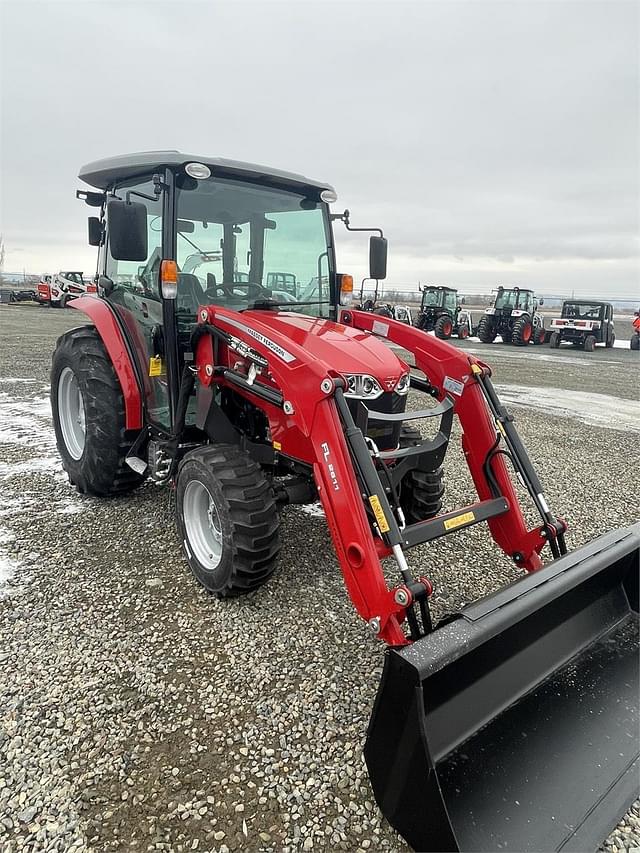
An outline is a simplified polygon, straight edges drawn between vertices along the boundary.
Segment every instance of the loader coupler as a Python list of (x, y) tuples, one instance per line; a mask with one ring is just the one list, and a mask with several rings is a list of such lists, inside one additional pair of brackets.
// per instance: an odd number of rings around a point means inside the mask
[(637, 795), (639, 777), (638, 712), (638, 572), (640, 525), (605, 535), (461, 611), (457, 616), (411, 646), (387, 651), (384, 670), (368, 732), (365, 755), (376, 800), (387, 819), (416, 851), (595, 851)]

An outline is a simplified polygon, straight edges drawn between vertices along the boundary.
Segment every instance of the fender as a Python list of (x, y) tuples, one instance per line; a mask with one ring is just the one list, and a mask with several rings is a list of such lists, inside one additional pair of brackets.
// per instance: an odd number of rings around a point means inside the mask
[(121, 331), (113, 308), (104, 300), (98, 297), (86, 295), (70, 301), (68, 306), (84, 313), (92, 320), (100, 335), (114, 368), (120, 384), (124, 399), (125, 411), (125, 426), (127, 430), (140, 430), (143, 426), (143, 411), (142, 398), (137, 378), (130, 354)]

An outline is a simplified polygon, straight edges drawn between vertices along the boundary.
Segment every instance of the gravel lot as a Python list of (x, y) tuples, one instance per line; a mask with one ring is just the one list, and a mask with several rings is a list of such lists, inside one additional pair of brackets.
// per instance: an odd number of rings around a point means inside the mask
[[(198, 588), (179, 552), (170, 490), (146, 485), (130, 498), (102, 501), (78, 496), (66, 481), (56, 457), (48, 404), (49, 360), (57, 336), (82, 320), (75, 312), (20, 306), (0, 306), (0, 473), (4, 503), (0, 516), (0, 849), (4, 851), (83, 851), (406, 850), (406, 846), (380, 817), (369, 788), (361, 747), (381, 668), (383, 650), (356, 615), (346, 596), (322, 514), (294, 506), (283, 512), (281, 566), (265, 588), (243, 600), (219, 602)], [(605, 530), (637, 520), (638, 433), (640, 422), (637, 394), (640, 359), (625, 349), (584, 352), (532, 347), (525, 351), (473, 342), (464, 346), (494, 365), (494, 380), (512, 406), (523, 438), (547, 488), (548, 501), (570, 522), (569, 547), (578, 546)], [(435, 582), (435, 615), (494, 589), (517, 575), (513, 566), (494, 549), (484, 531), (477, 528), (410, 555)], [(461, 452), (454, 441), (447, 462), (447, 506), (473, 499)], [(640, 847), (640, 813), (637, 804), (606, 843), (610, 851)]]

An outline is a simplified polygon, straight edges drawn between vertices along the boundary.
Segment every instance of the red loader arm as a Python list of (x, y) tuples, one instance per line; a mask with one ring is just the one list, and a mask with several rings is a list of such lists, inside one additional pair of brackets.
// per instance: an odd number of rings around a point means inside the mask
[[(350, 310), (342, 312), (341, 322), (379, 335), (413, 354), (417, 368), (425, 374), (431, 384), (439, 389), (439, 400), (449, 393), (455, 399), (455, 410), (463, 429), (463, 449), (479, 498), (484, 501), (492, 496), (484, 465), (495, 444), (499, 428), (487, 405), (478, 376), (485, 372), (490, 375), (488, 366), (453, 346), (415, 328), (391, 319), (382, 319), (370, 313)], [(518, 555), (517, 564), (529, 571), (541, 568), (542, 561), (539, 555), (546, 542), (542, 527), (528, 532), (504, 457), (500, 454), (492, 456), (491, 469), (502, 495), (508, 500), (509, 509), (506, 513), (487, 520), (493, 538), (506, 554), (512, 557)]]

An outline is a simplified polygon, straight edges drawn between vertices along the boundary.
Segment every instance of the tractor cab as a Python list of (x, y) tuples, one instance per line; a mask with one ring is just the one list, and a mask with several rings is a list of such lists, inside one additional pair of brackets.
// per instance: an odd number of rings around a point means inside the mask
[(425, 312), (429, 309), (440, 309), (449, 313), (453, 316), (458, 306), (457, 293), (455, 289), (442, 286), (428, 286), (422, 290), (421, 312)]
[(532, 313), (533, 307), (536, 301), (533, 291), (516, 287), (512, 288), (506, 288), (500, 287), (497, 291), (493, 307), (495, 312), (507, 313), (511, 313), (515, 310), (527, 313)]
[(350, 305), (353, 288), (352, 278), (336, 272), (332, 221), (341, 220), (348, 229), (379, 232), (370, 238), (370, 273), (376, 281), (386, 277), (386, 241), (379, 229), (351, 229), (348, 212), (331, 215), (329, 205), (337, 196), (331, 186), (299, 175), (230, 160), (191, 157), (172, 150), (110, 158), (83, 166), (79, 176), (94, 189), (76, 194), (100, 213), (89, 218), (89, 243), (98, 247), (99, 294), (111, 305), (125, 331), (145, 385), (150, 417), (159, 429), (170, 430), (174, 424), (182, 372), (193, 352), (192, 336), (200, 320), (199, 311), (215, 306), (239, 313), (258, 312), (268, 321), (278, 313), (335, 322), (341, 305)]

